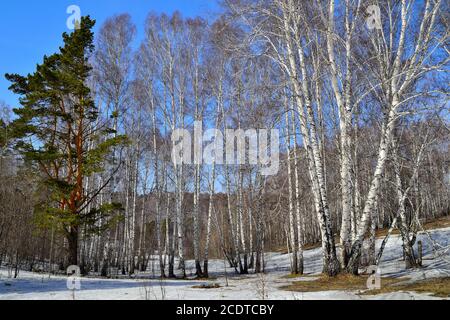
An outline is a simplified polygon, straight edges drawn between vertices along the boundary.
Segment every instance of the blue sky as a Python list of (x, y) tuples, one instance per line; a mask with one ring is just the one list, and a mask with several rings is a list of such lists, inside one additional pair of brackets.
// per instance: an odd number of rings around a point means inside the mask
[(9, 84), (4, 77), (4, 73), (13, 73), (26, 74), (34, 71), (36, 64), (41, 62), (44, 55), (49, 55), (57, 51), (62, 42), (61, 34), (67, 30), (66, 23), (69, 16), (66, 12), (68, 5), (78, 5), (81, 9), (81, 15), (90, 15), (97, 20), (96, 31), (105, 20), (112, 15), (126, 12), (131, 15), (138, 29), (138, 37), (142, 36), (145, 18), (149, 12), (165, 13), (169, 14), (177, 10), (185, 16), (193, 17), (199, 15), (206, 17), (212, 16), (218, 10), (215, 0), (76, 0), (14, 0), (14, 1), (0, 1), (0, 12), (2, 12), (0, 23), (0, 99), (14, 107), (18, 106), (18, 97), (8, 91)]

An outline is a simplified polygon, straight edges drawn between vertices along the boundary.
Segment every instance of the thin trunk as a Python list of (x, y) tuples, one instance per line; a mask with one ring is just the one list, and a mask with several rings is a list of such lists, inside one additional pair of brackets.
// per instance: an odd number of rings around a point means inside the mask
[(286, 103), (286, 111), (285, 115), (286, 127), (287, 160), (288, 190), (288, 202), (289, 230), (289, 234), (290, 246), (292, 250), (292, 255), (291, 274), (299, 274), (298, 265), (298, 257), (296, 240), (297, 238), (294, 217), (294, 196), (293, 192), (292, 169), (292, 161), (291, 138), (291, 133), (289, 117), (289, 105), (286, 98), (285, 105)]

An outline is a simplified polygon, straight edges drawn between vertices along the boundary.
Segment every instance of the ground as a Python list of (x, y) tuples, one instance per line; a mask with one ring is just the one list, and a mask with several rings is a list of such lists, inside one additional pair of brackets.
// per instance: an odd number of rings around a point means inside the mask
[[(305, 251), (305, 276), (299, 277), (289, 276), (290, 255), (279, 253), (269, 253), (265, 256), (267, 268), (265, 275), (248, 275), (244, 276), (234, 275), (228, 267), (226, 278), (224, 261), (217, 260), (211, 261), (210, 270), (214, 280), (147, 280), (149, 274), (140, 274), (138, 279), (109, 279), (85, 278), (81, 279), (81, 290), (74, 292), (67, 289), (67, 278), (45, 274), (20, 272), (18, 279), (10, 279), (8, 269), (0, 269), (0, 300), (162, 300), (166, 299), (187, 300), (245, 300), (260, 299), (287, 300), (336, 299), (340, 300), (367, 299), (449, 299), (450, 256), (448, 252), (450, 243), (450, 228), (443, 228), (420, 234), (419, 239), (424, 243), (424, 253), (423, 268), (406, 271), (402, 260), (401, 241), (396, 234), (388, 242), (380, 267), (382, 277), (380, 290), (368, 291), (364, 285), (366, 278), (329, 280), (321, 276), (322, 263), (320, 247)], [(188, 271), (194, 271), (193, 262), (188, 262)], [(381, 243), (381, 237), (377, 242), (377, 248)]]

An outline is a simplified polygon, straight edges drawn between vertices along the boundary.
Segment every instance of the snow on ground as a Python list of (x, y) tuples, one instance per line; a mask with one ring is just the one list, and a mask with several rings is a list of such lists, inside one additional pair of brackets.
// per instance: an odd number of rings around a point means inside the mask
[[(193, 280), (150, 280), (146, 279), (150, 274), (140, 274), (137, 279), (105, 279), (85, 278), (81, 279), (81, 290), (75, 292), (75, 300), (161, 300), (165, 299), (186, 300), (225, 300), (229, 299), (238, 300), (266, 299), (279, 300), (311, 300), (332, 299), (339, 300), (362, 299), (435, 299), (429, 295), (406, 292), (400, 292), (371, 296), (362, 296), (354, 291), (332, 291), (303, 293), (286, 291), (279, 288), (299, 279), (286, 279), (282, 277), (289, 273), (290, 256), (285, 254), (271, 253), (265, 255), (267, 273), (263, 275), (235, 275), (231, 269), (227, 268), (227, 277), (225, 277), (225, 266), (223, 261), (219, 260), (210, 261), (210, 273), (215, 279), (209, 281)], [(8, 278), (8, 271), (0, 268), (0, 300), (74, 300), (73, 292), (67, 289), (67, 278), (45, 274), (37, 274), (21, 272), (18, 279)], [(424, 268), (417, 270), (405, 271), (402, 257), (401, 240), (398, 236), (392, 236), (387, 245), (380, 267), (383, 276), (410, 278), (414, 281), (438, 277), (450, 277), (450, 258), (449, 254), (437, 255), (433, 248), (432, 243), (427, 234), (420, 234), (418, 240), (422, 240), (424, 249)], [(322, 268), (321, 248), (305, 251), (305, 271), (307, 275), (319, 275)], [(430, 231), (431, 238), (436, 242), (445, 247), (450, 245), (450, 228)], [(218, 283), (221, 288), (207, 289), (196, 289), (192, 287)], [(187, 266), (188, 273), (194, 269), (193, 263), (188, 261)], [(381, 238), (377, 242), (377, 247), (381, 246)], [(315, 278), (304, 278), (306, 282)]]

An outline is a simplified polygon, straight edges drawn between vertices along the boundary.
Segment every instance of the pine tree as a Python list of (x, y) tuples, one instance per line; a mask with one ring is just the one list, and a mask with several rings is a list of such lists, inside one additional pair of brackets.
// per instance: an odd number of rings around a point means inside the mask
[[(118, 212), (119, 205), (111, 203), (95, 208), (95, 198), (107, 185), (101, 186), (96, 190), (85, 190), (86, 180), (91, 175), (102, 172), (107, 156), (113, 148), (126, 142), (126, 137), (114, 135), (111, 139), (113, 131), (98, 120), (98, 111), (87, 83), (91, 70), (89, 59), (94, 50), (92, 28), (96, 23), (88, 16), (81, 19), (79, 28), (69, 34), (63, 33), (64, 46), (60, 48), (58, 53), (44, 57), (43, 63), (39, 65), (34, 73), (26, 76), (7, 74), (6, 78), (12, 83), (10, 90), (21, 96), (20, 101), (22, 107), (14, 110), (18, 118), (10, 124), (10, 133), (15, 142), (15, 147), (23, 157), (36, 171), (41, 186), (45, 187), (46, 197), (35, 206), (36, 221), (40, 227), (55, 227), (65, 236), (68, 246), (68, 265), (78, 265), (78, 244), (81, 226), (89, 232), (102, 232), (107, 225), (98, 226), (97, 221)], [(108, 219), (111, 223), (116, 219)]]

